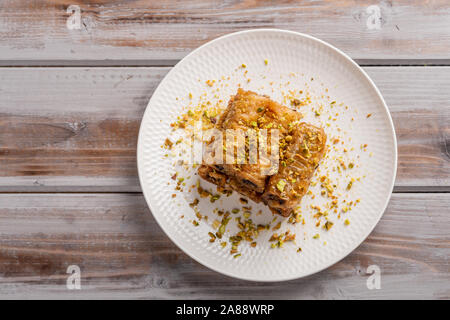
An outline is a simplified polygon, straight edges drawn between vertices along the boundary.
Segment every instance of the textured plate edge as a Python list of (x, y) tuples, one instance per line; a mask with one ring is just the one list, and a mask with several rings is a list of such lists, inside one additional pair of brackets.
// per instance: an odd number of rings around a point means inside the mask
[[(398, 152), (397, 147), (397, 142), (395, 130), (391, 115), (386, 103), (378, 88), (366, 72), (351, 58), (344, 52), (330, 44), (322, 40), (312, 36), (294, 31), (272, 28), (263, 28), (240, 31), (227, 34), (212, 40), (202, 45), (194, 50), (177, 63), (165, 76), (152, 95), (147, 106), (141, 121), (137, 144), (137, 165), (139, 180), (144, 197), (149, 208), (158, 225), (173, 243), (181, 249), (187, 255), (202, 265), (218, 273), (237, 279), (258, 282), (277, 282), (288, 281), (303, 278), (320, 272), (332, 266), (341, 261), (361, 245), (373, 231), (381, 219), (387, 207), (393, 192), (397, 171)], [(392, 176), (390, 192), (378, 217), (372, 228), (360, 239), (362, 240), (345, 252), (341, 258), (323, 267), (298, 276), (266, 279), (239, 276), (212, 266), (208, 263), (204, 262), (193, 253), (188, 251), (183, 244), (171, 237), (168, 231), (163, 227), (162, 223), (154, 213), (143, 184), (142, 175), (143, 170), (141, 157), (143, 128), (142, 127), (144, 121), (149, 115), (149, 107), (154, 97), (172, 73), (182, 66), (184, 62), (191, 56), (205, 47), (229, 37), (250, 33), (257, 33), (259, 32), (277, 32), (299, 36), (315, 41), (327, 47), (343, 57), (361, 72), (368, 83), (375, 91), (384, 108), (390, 124), (392, 139), (393, 137), (394, 164), (392, 172)]]

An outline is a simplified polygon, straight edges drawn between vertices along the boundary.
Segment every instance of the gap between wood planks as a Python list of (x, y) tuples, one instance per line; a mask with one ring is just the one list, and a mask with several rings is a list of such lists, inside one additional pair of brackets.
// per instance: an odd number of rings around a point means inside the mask
[[(156, 60), (150, 59), (148, 60), (0, 60), (0, 67), (84, 67), (163, 67), (172, 67), (177, 64), (180, 60)], [(397, 67), (402, 66), (415, 67), (450, 66), (450, 59), (353, 59), (356, 63), (362, 67), (369, 67), (390, 66)]]

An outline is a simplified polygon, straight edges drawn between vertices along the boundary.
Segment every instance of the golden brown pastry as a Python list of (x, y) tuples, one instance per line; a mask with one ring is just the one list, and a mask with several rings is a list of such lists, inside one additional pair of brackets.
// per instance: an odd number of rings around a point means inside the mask
[[(326, 150), (326, 136), (322, 128), (300, 122), (302, 115), (298, 112), (292, 110), (273, 101), (269, 97), (259, 95), (253, 92), (239, 89), (237, 94), (231, 98), (227, 108), (219, 120), (216, 127), (223, 134), (223, 138), (211, 142), (207, 149), (206, 156), (213, 160), (216, 152), (223, 152), (223, 162), (217, 163), (212, 162), (204, 163), (198, 170), (199, 175), (204, 179), (216, 185), (223, 191), (234, 190), (257, 202), (262, 201), (269, 206), (272, 211), (283, 216), (289, 216), (300, 202), (309, 187), (310, 181)], [(264, 157), (273, 159), (270, 154), (271, 146), (271, 141), (276, 139), (279, 145), (276, 170), (267, 170), (273, 163), (262, 162), (264, 155), (258, 152), (256, 159), (250, 155), (250, 141), (258, 141), (258, 150), (265, 146), (268, 152)], [(239, 129), (242, 134), (240, 147), (230, 147), (227, 142), (227, 130), (236, 130), (228, 132), (228, 138)], [(277, 129), (277, 137), (271, 129)]]

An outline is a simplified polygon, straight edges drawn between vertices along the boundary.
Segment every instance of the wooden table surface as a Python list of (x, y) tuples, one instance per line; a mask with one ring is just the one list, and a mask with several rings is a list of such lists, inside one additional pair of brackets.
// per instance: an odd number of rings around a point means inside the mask
[[(248, 299), (255, 298), (312, 299), (387, 298), (450, 299), (450, 4), (449, 0), (345, 1), (267, 1), (236, 0), (154, 1), (0, 0), (0, 298), (73, 298), (88, 299), (111, 298), (203, 298)], [(214, 272), (192, 260), (170, 241), (154, 220), (141, 194), (136, 167), (136, 141), (142, 115), (156, 86), (173, 65), (193, 49), (218, 36), (235, 31), (261, 27), (282, 28), (311, 34), (340, 48), (362, 65), (383, 93), (394, 121), (398, 142), (398, 171), (393, 195), (383, 218), (366, 241), (350, 255), (327, 270), (303, 279), (278, 283), (257, 283), (233, 279)], [(66, 285), (70, 265), (78, 265), (81, 270), (81, 290), (69, 290)], [(369, 290), (367, 267), (378, 265), (381, 271), (381, 288)]]

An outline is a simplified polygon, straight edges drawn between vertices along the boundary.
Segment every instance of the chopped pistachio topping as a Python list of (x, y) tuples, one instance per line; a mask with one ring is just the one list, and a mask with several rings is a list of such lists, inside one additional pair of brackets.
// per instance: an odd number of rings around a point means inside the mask
[(280, 180), (279, 180), (276, 186), (279, 191), (282, 192), (283, 192), (286, 184), (286, 181), (282, 179)]
[(220, 195), (218, 194), (214, 195), (211, 195), (210, 200), (211, 203), (213, 203), (217, 200), (220, 199)]
[(247, 204), (248, 202), (248, 200), (244, 198), (240, 198), (239, 201), (243, 204)]
[(273, 227), (273, 230), (277, 230), (280, 229), (281, 225), (281, 221), (280, 223), (279, 221), (277, 225)]

